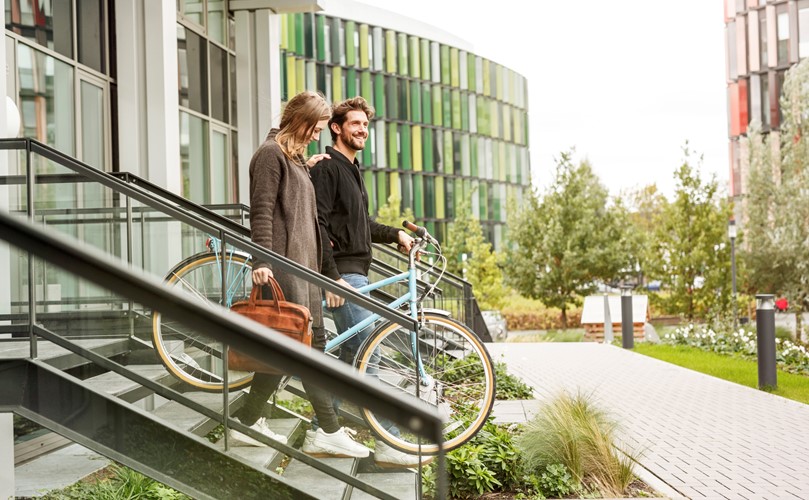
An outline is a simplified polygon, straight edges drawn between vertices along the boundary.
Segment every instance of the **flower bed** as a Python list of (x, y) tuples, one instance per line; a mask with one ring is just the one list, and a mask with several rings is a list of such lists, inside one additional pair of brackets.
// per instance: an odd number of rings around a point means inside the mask
[[(689, 324), (664, 335), (661, 341), (673, 345), (685, 345), (723, 354), (739, 356), (746, 359), (756, 359), (757, 348), (756, 331), (742, 327), (731, 333), (718, 333), (708, 326)], [(776, 337), (776, 359), (779, 369), (787, 372), (809, 376), (809, 353), (805, 345)]]

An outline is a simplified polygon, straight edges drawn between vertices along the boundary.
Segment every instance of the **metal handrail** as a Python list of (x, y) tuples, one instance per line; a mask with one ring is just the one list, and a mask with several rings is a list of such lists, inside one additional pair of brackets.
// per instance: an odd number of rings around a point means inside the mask
[[(220, 220), (221, 216), (205, 209), (205, 217), (185, 208), (194, 204), (163, 189), (161, 195), (168, 200), (161, 199), (145, 189), (136, 188), (112, 175), (92, 167), (34, 139), (0, 139), (0, 150), (25, 150), (29, 157), (26, 172), (26, 181), (31, 192), (33, 177), (30, 165), (30, 153), (36, 153), (82, 175), (90, 181), (95, 182), (158, 210), (198, 230), (218, 235), (224, 246), (230, 244), (241, 248), (260, 260), (271, 263), (274, 267), (326, 290), (340, 295), (390, 321), (415, 330), (418, 323), (412, 318), (400, 311), (393, 310), (351, 289), (344, 288), (317, 272), (301, 266), (290, 259), (257, 245), (245, 237), (241, 230), (230, 230), (212, 223), (204, 218), (210, 215)], [(141, 184), (157, 187), (147, 181), (140, 179)], [(29, 206), (33, 197), (29, 196)]]
[[(178, 291), (164, 286), (156, 279), (134, 273), (120, 262), (93, 248), (81, 248), (65, 236), (47, 233), (28, 221), (0, 210), (0, 238), (19, 248), (116, 293), (158, 310), (162, 310), (190, 327), (206, 331), (212, 338), (245, 352), (250, 352), (252, 357), (276, 367), (285, 372), (296, 374), (347, 400), (356, 400), (360, 395), (363, 405), (417, 434), (439, 444), (439, 466), (443, 468), (443, 425), (437, 409), (423, 402), (410, 400), (363, 379), (344, 363), (324, 355), (318, 355), (300, 344), (283, 336), (268, 334), (265, 328), (220, 306), (203, 307)], [(160, 392), (167, 392), (141, 377), (139, 382)], [(39, 335), (47, 332), (35, 327), (34, 332)], [(119, 372), (111, 361), (106, 367)], [(194, 408), (207, 414), (205, 408)], [(353, 478), (340, 478), (353, 482)]]

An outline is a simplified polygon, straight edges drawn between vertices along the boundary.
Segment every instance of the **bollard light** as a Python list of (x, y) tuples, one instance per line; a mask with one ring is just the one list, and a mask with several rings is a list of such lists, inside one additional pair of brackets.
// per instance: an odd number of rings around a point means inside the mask
[(757, 310), (775, 310), (775, 296), (772, 294), (760, 294), (756, 296)]
[(734, 219), (731, 219), (728, 224), (728, 233), (731, 245), (731, 267), (732, 289), (732, 302), (731, 306), (733, 311), (733, 328), (735, 332), (737, 325), (737, 309), (736, 276), (735, 245), (735, 240), (737, 236), (737, 228)]
[(621, 290), (622, 331), (622, 346), (627, 349), (634, 349), (634, 330), (632, 304), (632, 286), (624, 285)]
[(776, 352), (775, 337), (775, 296), (771, 294), (761, 294), (756, 296), (757, 309), (756, 314), (758, 377), (758, 385), (760, 389), (769, 390), (777, 388)]

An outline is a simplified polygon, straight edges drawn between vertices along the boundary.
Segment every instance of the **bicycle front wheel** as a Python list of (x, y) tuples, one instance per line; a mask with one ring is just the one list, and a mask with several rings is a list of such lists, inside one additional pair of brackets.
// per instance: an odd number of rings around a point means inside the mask
[[(221, 343), (155, 310), (153, 316), (153, 344), (163, 365), (175, 376), (198, 390), (213, 392), (221, 392), (224, 386), (223, 347)], [(252, 266), (249, 257), (234, 253), (223, 254), (206, 252), (191, 256), (173, 268), (165, 277), (166, 284), (188, 293), (190, 297), (206, 305), (222, 303), (222, 270), (224, 266), (227, 303), (228, 308), (233, 302), (249, 298), (252, 286)], [(242, 388), (251, 382), (253, 373), (228, 370), (228, 385), (231, 390)]]
[[(359, 372), (378, 378), (385, 387), (416, 397), (436, 406), (445, 420), (443, 430), (444, 450), (449, 451), (462, 445), (474, 436), (484, 425), (493, 405), (495, 393), (495, 374), (491, 358), (482, 342), (465, 326), (449, 318), (427, 313), (418, 334), (417, 350), (424, 373), (420, 377), (412, 340), (415, 338), (410, 330), (393, 323), (385, 324), (365, 341), (355, 361)], [(407, 430), (400, 430), (389, 421), (367, 409), (362, 409), (363, 417), (373, 431), (388, 444), (401, 451), (413, 454), (420, 453), (429, 455), (438, 453), (438, 444), (425, 441)]]

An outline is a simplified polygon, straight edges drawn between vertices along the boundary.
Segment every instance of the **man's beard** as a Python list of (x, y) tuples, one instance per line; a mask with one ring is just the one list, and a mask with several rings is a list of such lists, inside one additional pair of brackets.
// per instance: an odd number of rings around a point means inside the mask
[(351, 135), (343, 134), (341, 137), (343, 143), (350, 148), (355, 151), (363, 151), (365, 143), (367, 141), (367, 137), (363, 140), (357, 138)]

